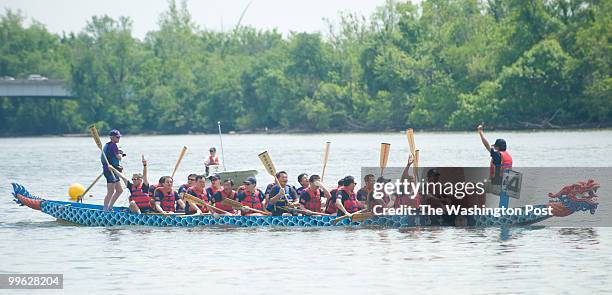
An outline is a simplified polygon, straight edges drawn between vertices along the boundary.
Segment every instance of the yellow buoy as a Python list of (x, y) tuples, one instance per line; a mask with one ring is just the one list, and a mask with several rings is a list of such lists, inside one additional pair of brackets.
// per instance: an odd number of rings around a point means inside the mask
[(80, 195), (82, 195), (85, 191), (85, 187), (82, 185), (78, 183), (74, 183), (69, 186), (68, 193), (70, 197), (71, 200), (76, 201)]

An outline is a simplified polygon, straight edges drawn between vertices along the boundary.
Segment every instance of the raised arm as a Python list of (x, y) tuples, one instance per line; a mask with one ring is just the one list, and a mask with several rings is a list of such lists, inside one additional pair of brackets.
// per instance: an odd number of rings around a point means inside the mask
[(413, 154), (410, 154), (408, 160), (406, 167), (405, 167), (401, 176), (400, 180), (402, 183), (404, 179), (408, 179), (409, 175), (410, 166), (412, 165), (414, 161), (412, 155)]
[(487, 139), (485, 138), (484, 133), (484, 128), (482, 124), (477, 127), (477, 129), (478, 131), (482, 142), (487, 152), (490, 152), (490, 145)]
[(327, 199), (331, 198), (331, 193), (327, 190), (322, 182), (318, 181), (316, 184), (323, 192), (324, 193), (324, 197)]
[(149, 184), (148, 180), (147, 167), (147, 162), (143, 155), (141, 155), (143, 167), (143, 183), (147, 185)]

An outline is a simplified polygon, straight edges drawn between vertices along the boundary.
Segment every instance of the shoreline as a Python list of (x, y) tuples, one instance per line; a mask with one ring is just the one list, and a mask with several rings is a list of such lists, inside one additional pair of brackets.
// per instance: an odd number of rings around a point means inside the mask
[[(229, 131), (221, 133), (224, 135), (292, 135), (337, 134), (363, 134), (386, 133), (405, 133), (405, 129), (400, 130), (396, 129), (366, 130), (362, 130), (352, 129), (343, 131), (332, 129), (325, 131), (310, 131), (303, 129), (252, 129), (254, 130)], [(593, 126), (585, 127), (568, 127), (559, 128), (526, 128), (518, 129), (510, 128), (506, 129), (502, 128), (495, 128), (485, 129), (489, 132), (512, 132), (510, 133), (525, 132), (535, 133), (542, 132), (586, 131), (607, 131), (612, 130), (612, 126), (602, 127)], [(40, 134), (1, 134), (0, 138), (17, 138), (40, 137), (64, 137), (68, 138), (75, 137), (89, 137), (90, 135), (87, 131), (80, 133)], [(187, 132), (183, 133), (159, 132), (141, 132), (137, 133), (123, 132), (131, 136), (184, 135), (218, 135), (217, 132), (208, 133), (204, 132)], [(476, 129), (472, 130), (456, 130), (440, 128), (423, 128), (421, 129), (415, 128), (415, 132), (424, 133), (465, 133), (476, 132)]]

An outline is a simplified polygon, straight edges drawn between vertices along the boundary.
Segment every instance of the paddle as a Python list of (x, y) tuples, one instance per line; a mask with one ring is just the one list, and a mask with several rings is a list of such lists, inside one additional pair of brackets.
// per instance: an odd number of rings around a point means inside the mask
[(364, 221), (364, 220), (372, 218), (376, 216), (373, 212), (364, 212), (362, 213), (357, 213), (352, 215), (351, 217), (351, 221), (356, 222)]
[(383, 176), (383, 173), (388, 161), (390, 146), (390, 144), (388, 143), (381, 143), (380, 159), (381, 177)]
[(330, 214), (323, 213), (319, 212), (315, 212), (310, 210), (297, 208), (297, 207), (284, 206), (280, 206), (278, 207), (289, 211), (294, 211), (300, 213), (309, 215), (326, 216), (330, 216)]
[(413, 175), (416, 182), (418, 179), (418, 170), (419, 154), (419, 150), (416, 150), (415, 153), (413, 161)]
[(324, 178), (325, 172), (328, 160), (329, 152), (329, 150), (331, 142), (326, 142), (324, 147), (324, 151), (323, 166), (321, 176), (321, 182)]
[(351, 217), (355, 214), (361, 213), (367, 210), (368, 209), (363, 209), (358, 211), (357, 211), (353, 213), (336, 218), (331, 222), (334, 223), (334, 224), (344, 219)]
[(406, 132), (407, 133), (409, 148), (410, 148), (410, 152), (413, 158), (413, 173), (415, 180), (418, 180), (418, 174), (417, 176), (418, 170), (418, 157), (419, 152), (416, 148), (414, 137), (414, 133), (412, 128), (408, 128)]
[(101, 173), (87, 188), (78, 198), (78, 199), (82, 200), (82, 197), (86, 195), (97, 182), (103, 175), (103, 173)]
[(268, 174), (272, 176), (275, 180), (275, 181), (280, 187), (280, 183), (278, 180), (276, 176), (276, 169), (267, 151), (264, 151), (258, 155)]
[[(244, 207), (246, 207), (239, 202), (228, 198), (224, 198), (221, 203), (231, 206), (233, 209), (240, 210), (244, 210)], [(271, 215), (271, 213), (269, 212), (263, 211), (249, 207), (248, 210), (253, 212), (265, 215)]]
[(416, 147), (414, 139), (414, 133), (412, 128), (408, 128), (406, 132), (407, 135), (410, 152), (414, 158), (415, 155)]
[(102, 154), (106, 164), (110, 171), (115, 175), (120, 177), (124, 182), (127, 186), (128, 178), (111, 165), (110, 164), (104, 152), (103, 146), (96, 128), (94, 124), (89, 127), (89, 130), (96, 144), (100, 150)]
[(176, 163), (173, 171), (171, 175), (171, 178), (174, 179), (175, 174), (185, 154), (187, 150), (187, 147), (185, 146), (183, 146), (179, 155), (179, 157)]
[(183, 196), (184, 199), (190, 202), (192, 202), (202, 206), (206, 206), (209, 210), (213, 210), (217, 212), (221, 212), (222, 214), (235, 215), (231, 213), (221, 209), (209, 204), (198, 198), (192, 195), (185, 193)]
[(224, 160), (225, 160), (224, 156), (224, 152), (222, 139), (221, 126), (220, 121), (218, 121), (218, 126), (219, 136), (220, 142), (221, 152), (223, 167), (224, 171), (226, 171), (226, 168)]

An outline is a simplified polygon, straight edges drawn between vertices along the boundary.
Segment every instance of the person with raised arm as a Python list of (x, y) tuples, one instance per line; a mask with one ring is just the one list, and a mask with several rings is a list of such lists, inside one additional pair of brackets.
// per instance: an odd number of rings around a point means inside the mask
[(477, 128), (479, 134), (482, 142), (485, 148), (491, 157), (489, 174), (491, 179), (492, 184), (496, 184), (497, 185), (501, 184), (502, 175), (506, 169), (512, 169), (513, 161), (511, 155), (507, 151), (507, 144), (505, 140), (501, 138), (496, 139), (495, 143), (491, 146), (486, 138), (484, 134), (484, 127), (481, 123)]
[(153, 209), (153, 205), (152, 200), (149, 194), (149, 185), (147, 173), (147, 162), (143, 155), (142, 158), (143, 172), (142, 174), (138, 173), (133, 174), (132, 182), (128, 181), (127, 184), (127, 188), (130, 192), (129, 201), (129, 207), (131, 212), (138, 214), (151, 212)]

